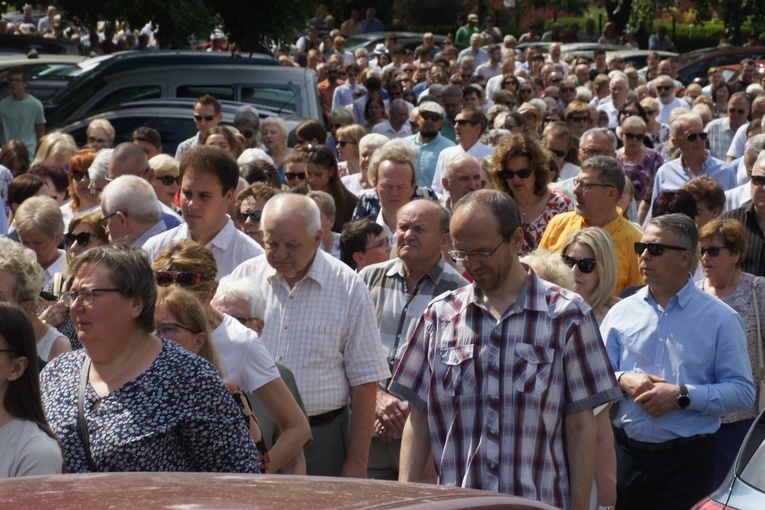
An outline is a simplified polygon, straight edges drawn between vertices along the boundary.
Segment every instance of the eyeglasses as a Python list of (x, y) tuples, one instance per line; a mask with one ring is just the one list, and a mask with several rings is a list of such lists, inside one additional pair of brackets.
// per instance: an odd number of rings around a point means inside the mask
[(164, 186), (170, 186), (174, 183), (180, 185), (182, 180), (181, 176), (176, 176), (176, 177), (169, 175), (154, 177), (161, 182)]
[(529, 168), (525, 168), (520, 170), (514, 171), (507, 169), (502, 170), (497, 174), (500, 178), (505, 180), (509, 180), (513, 179), (517, 175), (520, 179), (525, 179), (530, 177), (533, 171)]
[(658, 110), (647, 110), (647, 109), (643, 111), (645, 111), (646, 115), (653, 115), (658, 113)]
[(586, 258), (578, 259), (570, 257), (566, 255), (561, 255), (563, 260), (566, 265), (572, 268), (576, 265), (580, 272), (587, 274), (591, 273), (595, 268), (597, 263), (596, 259)]
[(719, 256), (721, 249), (729, 249), (725, 246), (711, 246), (707, 248), (700, 248), (700, 255), (703, 257), (706, 253), (711, 257), (715, 257)]
[(17, 354), (17, 352), (15, 350), (11, 349), (0, 349), (0, 352), (12, 353)]
[(555, 155), (560, 158), (564, 158), (568, 154), (568, 150), (556, 150), (552, 148), (548, 147), (546, 148)]
[(692, 133), (685, 135), (686, 140), (689, 142), (695, 142), (698, 136), (702, 141), (705, 141), (708, 137), (708, 133), (701, 131), (703, 132), (697, 133)]
[(70, 246), (76, 241), (81, 248), (85, 247), (89, 244), (91, 236), (95, 236), (96, 235), (89, 232), (81, 232), (77, 234), (70, 233), (66, 233), (64, 237), (66, 246)]
[(646, 249), (651, 256), (661, 256), (665, 249), (669, 249), (679, 251), (691, 251), (686, 248), (682, 247), (663, 244), (657, 243), (648, 243), (636, 242), (634, 245), (635, 251), (637, 255), (642, 255)]
[(306, 176), (306, 172), (285, 172), (285, 177), (287, 180), (291, 180), (296, 179), (305, 180)]
[(240, 223), (246, 223), (247, 219), (251, 219), (256, 222), (260, 221), (262, 217), (262, 211), (253, 211), (249, 212), (242, 212), (238, 215), (238, 219)]
[(631, 116), (635, 116), (639, 115), (639, 112), (636, 110), (628, 110), (624, 109), (619, 112), (621, 116), (626, 116), (630, 117)]
[(455, 122), (456, 125), (463, 126), (467, 124), (476, 125), (475, 123), (469, 120), (465, 119), (459, 119), (455, 120)]
[(389, 238), (385, 238), (385, 239), (370, 247), (365, 247), (362, 251), (366, 252), (367, 251), (375, 249), (379, 249), (381, 251), (386, 252), (391, 246), (391, 241)]
[(589, 190), (594, 187), (607, 187), (614, 188), (613, 184), (597, 183), (593, 183), (584, 181), (574, 178), (573, 181), (574, 187), (581, 187), (585, 192)]
[(194, 114), (194, 119), (198, 122), (199, 122), (203, 120), (207, 122), (210, 122), (214, 120), (216, 116), (214, 115), (207, 115), (205, 116), (197, 114)]
[(255, 134), (255, 132), (251, 130), (245, 130), (240, 132), (246, 138), (252, 138)]
[(569, 121), (577, 123), (584, 122), (589, 122), (589, 117), (587, 116), (569, 116)]
[(356, 142), (352, 141), (338, 141), (337, 144), (338, 146), (343, 147), (350, 144), (356, 144)]
[(428, 111), (424, 112), (420, 112), (420, 118), (421, 116), (424, 120), (429, 121), (436, 122), (441, 119), (441, 115), (431, 112), (426, 112)]
[(73, 180), (78, 182), (84, 179), (85, 178), (89, 178), (89, 176), (86, 172), (78, 171), (72, 171), (71, 174)]
[(625, 132), (624, 134), (625, 136), (628, 140), (632, 140), (643, 141), (645, 137), (645, 135), (640, 133), (629, 133)]
[(505, 241), (504, 238), (494, 249), (489, 252), (482, 251), (468, 252), (460, 250), (450, 250), (449, 253), (453, 260), (457, 262), (463, 262), (469, 257), (475, 260), (486, 260), (490, 258)]
[(472, 78), (472, 74), (460, 74), (461, 78)]
[(106, 229), (108, 224), (108, 220), (117, 214), (120, 211), (115, 211), (115, 212), (106, 216), (100, 220), (99, 221), (100, 226), (105, 229)]
[(247, 322), (251, 320), (255, 320), (258, 318), (254, 317), (232, 316), (230, 316), (233, 318), (243, 325), (246, 325)]
[(196, 334), (197, 332), (180, 324), (174, 323), (158, 323), (155, 329), (155, 333), (163, 337), (170, 338), (174, 338), (178, 332), (179, 328)]
[(158, 285), (164, 287), (176, 283), (182, 286), (195, 286), (206, 280), (213, 280), (215, 276), (185, 271), (155, 271), (155, 278)]
[(728, 111), (729, 114), (732, 114), (737, 113), (741, 115), (742, 115), (746, 114), (746, 110), (744, 109), (729, 108)]
[(523, 94), (532, 94), (533, 92), (533, 90), (531, 89), (521, 89), (520, 93), (521, 92)]
[(551, 77), (550, 82), (554, 83), (558, 83), (562, 81), (562, 78), (558, 77), (559, 78), (552, 78)]
[(588, 157), (593, 157), (602, 155), (606, 155), (611, 151), (598, 149), (590, 148), (592, 149), (579, 149)]
[(756, 186), (765, 186), (765, 176), (756, 175), (752, 175), (750, 179), (752, 184)]
[(87, 288), (83, 287), (78, 290), (71, 290), (63, 294), (63, 299), (65, 307), (71, 307), (79, 297), (81, 304), (87, 306), (92, 305), (96, 296), (96, 292), (120, 292), (120, 289), (114, 288)]
[(576, 90), (575, 87), (560, 87), (559, 90), (562, 93), (568, 93), (573, 92)]
[(671, 85), (657, 85), (656, 88), (659, 91), (668, 91), (673, 88), (672, 87)]
[(414, 121), (409, 121), (410, 127), (415, 129), (418, 128), (419, 128), (419, 126), (418, 122)]

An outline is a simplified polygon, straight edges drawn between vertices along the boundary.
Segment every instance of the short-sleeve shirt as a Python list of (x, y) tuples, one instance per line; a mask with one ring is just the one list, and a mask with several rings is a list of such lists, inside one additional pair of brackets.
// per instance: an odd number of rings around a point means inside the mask
[(37, 147), (37, 135), (36, 126), (46, 122), (42, 103), (32, 95), (28, 95), (25, 99), (17, 100), (10, 96), (0, 101), (0, 121), (2, 125), (2, 130), (0, 141), (3, 145), (10, 140), (20, 140), (26, 145), (30, 155), (34, 155)]

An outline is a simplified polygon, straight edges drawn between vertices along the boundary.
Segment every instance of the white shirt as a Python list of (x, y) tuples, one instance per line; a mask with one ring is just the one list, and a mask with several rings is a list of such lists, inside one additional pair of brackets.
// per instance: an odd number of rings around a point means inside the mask
[(729, 156), (735, 159), (742, 157), (745, 151), (746, 138), (746, 134), (749, 124), (748, 122), (738, 128), (734, 135), (733, 139), (725, 156)]
[(351, 388), (372, 382), (382, 381), (390, 377), (378, 330), (372, 301), (368, 290), (358, 275), (346, 265), (319, 249), (306, 275), (290, 289), (289, 284), (268, 264), (265, 255), (248, 261), (236, 268), (232, 275), (237, 278), (251, 278), (251, 283), (260, 287), (266, 300), (265, 325), (261, 339), (277, 362), (285, 365), (294, 373), (308, 416), (322, 414), (349, 405)]
[(563, 180), (577, 177), (580, 171), (580, 167), (569, 162), (565, 162), (560, 172), (559, 176), (558, 181), (562, 181)]
[(372, 133), (376, 133), (381, 134), (391, 139), (398, 138), (402, 138), (411, 135), (411, 130), (408, 122), (404, 122), (401, 128), (397, 131), (393, 128), (389, 120), (382, 123), (374, 125), (372, 129)]
[(459, 143), (456, 145), (445, 149), (440, 152), (436, 166), (432, 183), (431, 188), (440, 198), (444, 198), (448, 196), (448, 192), (445, 191), (441, 182), (443, 175), (443, 171), (447, 161), (459, 154), (466, 152), (479, 159), (493, 155), (494, 151), (494, 147), (488, 146), (478, 141), (466, 151), (462, 147)]
[(725, 192), (726, 199), (723, 212), (727, 212), (738, 208), (742, 206), (746, 203), (752, 200), (751, 189), (751, 184), (747, 181), (746, 183)]
[(670, 116), (672, 110), (679, 107), (685, 108), (689, 108), (688, 103), (678, 98), (674, 98), (673, 101), (668, 104), (665, 104), (659, 101), (659, 115), (656, 122), (669, 125), (670, 124), (669, 120)]
[(46, 287), (56, 273), (59, 273), (64, 271), (66, 264), (66, 253), (62, 250), (58, 250), (59, 256), (45, 271), (45, 279), (43, 287), (44, 288)]
[(619, 115), (619, 110), (614, 106), (612, 102), (608, 102), (600, 105), (597, 108), (598, 111), (603, 111), (607, 113), (609, 120), (609, 129), (614, 129), (620, 124), (618, 119)]
[(225, 382), (235, 384), (246, 391), (251, 392), (280, 377), (280, 375), (272, 357), (256, 333), (229, 315), (224, 314), (224, 320), (211, 334), (212, 340), (219, 354), (226, 373)]
[[(226, 224), (221, 231), (205, 246), (212, 251), (218, 266), (216, 281), (229, 274), (240, 264), (264, 253), (263, 249), (253, 240), (245, 234), (236, 229), (232, 220), (229, 217)], [(179, 240), (192, 238), (187, 224), (184, 224), (153, 237), (145, 243), (144, 248), (152, 263), (161, 251)]]

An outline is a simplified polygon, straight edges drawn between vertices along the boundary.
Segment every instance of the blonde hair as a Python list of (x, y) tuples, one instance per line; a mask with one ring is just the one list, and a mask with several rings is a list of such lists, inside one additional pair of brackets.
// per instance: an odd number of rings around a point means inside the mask
[(572, 291), (575, 291), (575, 280), (573, 274), (558, 253), (552, 253), (542, 249), (537, 249), (520, 258), (519, 261), (531, 267), (538, 277), (545, 280)]
[[(217, 263), (211, 250), (196, 241), (183, 239), (179, 241), (160, 252), (152, 265), (153, 271), (187, 271), (215, 277), (218, 272)], [(199, 284), (188, 288), (202, 303), (211, 298), (215, 284), (212, 279), (203, 279)]]
[(64, 234), (64, 222), (62, 213), (56, 201), (52, 198), (48, 196), (33, 196), (24, 201), (18, 208), (15, 216), (17, 231), (22, 235), (22, 233), (34, 229), (41, 231), (52, 239)]
[(596, 261), (596, 267), (599, 283), (588, 300), (591, 307), (596, 312), (604, 306), (612, 306), (619, 300), (613, 296), (616, 292), (617, 274), (617, 265), (614, 245), (609, 233), (598, 227), (590, 227), (569, 235), (560, 253), (565, 254), (568, 247), (575, 243), (581, 244), (588, 247), (593, 251)]
[(53, 132), (45, 135), (41, 138), (37, 150), (33, 163), (46, 162), (53, 162), (61, 164), (67, 164), (72, 156), (77, 152), (77, 146), (74, 138), (70, 135), (59, 132)]

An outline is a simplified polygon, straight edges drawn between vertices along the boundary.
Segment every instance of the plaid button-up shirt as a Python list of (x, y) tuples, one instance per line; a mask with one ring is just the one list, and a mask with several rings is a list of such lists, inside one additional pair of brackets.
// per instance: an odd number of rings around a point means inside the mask
[(479, 290), (471, 285), (441, 296), (431, 303), (419, 323), (393, 379), (390, 390), (428, 414), (433, 452), (439, 483), (518, 495), (565, 508), (569, 507), (569, 477), (564, 445), (564, 417), (621, 398), (593, 313), (580, 296), (539, 279), (531, 270), (516, 302), (497, 320), (484, 308)]

